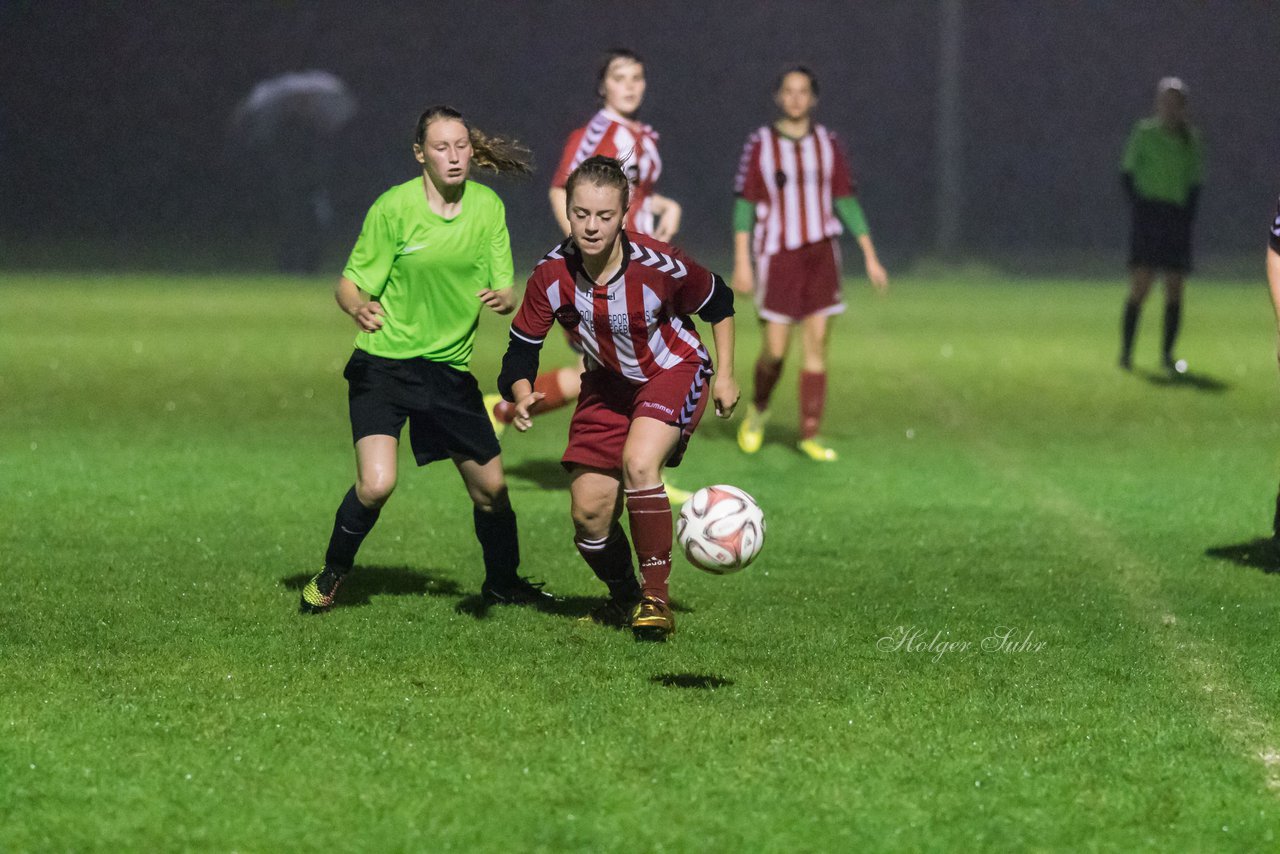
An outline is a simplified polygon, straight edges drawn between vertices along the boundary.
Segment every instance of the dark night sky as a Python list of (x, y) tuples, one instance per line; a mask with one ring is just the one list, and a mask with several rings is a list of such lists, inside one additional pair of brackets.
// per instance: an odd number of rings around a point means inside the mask
[[(933, 231), (934, 137), (939, 41), (937, 3), (924, 0), (771, 3), (593, 2), (356, 4), (339, 2), (119, 3), (0, 1), (0, 233), (55, 242), (74, 236), (232, 246), (270, 229), (269, 205), (253, 172), (228, 154), (225, 138), (229, 113), (257, 80), (285, 71), (325, 67), (347, 80), (362, 104), (359, 118), (335, 143), (339, 254), (354, 238), (362, 212), (379, 192), (414, 173), (409, 151), (412, 122), (427, 103), (452, 102), (486, 130), (516, 134), (534, 150), (540, 171), (529, 181), (494, 181), (507, 203), (519, 269), (558, 236), (546, 205), (546, 185), (565, 136), (594, 110), (593, 74), (602, 47), (628, 45), (647, 57), (648, 95), (642, 116), (661, 132), (665, 172), (658, 189), (686, 206), (682, 242), (697, 252), (727, 255), (732, 176), (745, 134), (772, 116), (768, 88), (779, 65), (801, 59), (818, 70), (824, 87), (819, 119), (845, 136), (872, 226), (888, 260), (900, 262), (928, 249)], [(1191, 86), (1193, 113), (1207, 139), (1209, 162), (1200, 235), (1205, 252), (1246, 252), (1259, 245), (1280, 185), (1280, 62), (1280, 4), (1263, 2), (971, 0), (965, 3), (963, 90), (964, 245), (977, 253), (1059, 250), (1121, 256), (1125, 221), (1116, 179), (1120, 150), (1132, 121), (1149, 110), (1155, 79), (1176, 72)]]

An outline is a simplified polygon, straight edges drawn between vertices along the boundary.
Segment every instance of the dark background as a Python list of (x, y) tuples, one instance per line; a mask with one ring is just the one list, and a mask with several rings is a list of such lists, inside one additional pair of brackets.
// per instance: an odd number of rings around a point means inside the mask
[[(539, 170), (531, 180), (489, 179), (507, 201), (518, 271), (559, 237), (546, 205), (546, 187), (566, 135), (594, 112), (594, 77), (600, 49), (621, 43), (646, 56), (649, 87), (642, 118), (659, 129), (665, 170), (658, 189), (685, 205), (681, 244), (714, 260), (728, 257), (732, 178), (744, 136), (772, 115), (769, 86), (781, 63), (802, 60), (817, 70), (823, 87), (819, 118), (846, 139), (875, 238), (891, 268), (925, 256), (933, 247), (940, 5), (929, 0), (768, 3), (639, 2), (423, 2), (399, 5), (340, 2), (51, 2), (0, 0), (0, 252), (0, 266), (214, 267), (270, 269), (274, 223), (263, 180), (226, 145), (229, 114), (258, 80), (286, 71), (323, 67), (344, 78), (360, 101), (360, 114), (332, 145), (340, 166), (334, 188), (338, 220), (329, 250), (337, 269), (372, 198), (416, 171), (409, 152), (413, 123), (424, 105), (451, 102), (486, 131), (515, 134), (534, 150)], [(1178, 73), (1190, 86), (1193, 119), (1206, 135), (1208, 162), (1197, 247), (1203, 260), (1258, 255), (1280, 183), (1280, 6), (1271, 2), (968, 0), (963, 7), (963, 210), (959, 239), (966, 256), (1068, 270), (1121, 263), (1127, 222), (1116, 178), (1122, 146), (1133, 121), (1150, 111), (1155, 80)]]

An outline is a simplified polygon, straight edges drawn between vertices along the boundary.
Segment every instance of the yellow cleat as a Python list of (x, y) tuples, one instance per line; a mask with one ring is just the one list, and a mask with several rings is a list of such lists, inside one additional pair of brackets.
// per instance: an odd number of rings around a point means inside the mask
[(674, 485), (668, 478), (665, 471), (662, 476), (662, 481), (670, 503), (674, 506), (682, 505), (692, 497), (693, 493), (682, 489)]
[(797, 444), (797, 448), (810, 459), (821, 462), (835, 462), (838, 458), (838, 454), (835, 450), (823, 444), (816, 437), (799, 441)]
[(768, 417), (766, 412), (757, 409), (754, 405), (750, 405), (737, 434), (738, 445), (744, 453), (753, 454), (759, 451), (762, 446), (764, 437), (764, 430)]
[(506, 424), (498, 418), (495, 411), (498, 405), (504, 402), (502, 396), (496, 393), (483, 395), (483, 404), (496, 436), (500, 437), (505, 430)]
[(631, 612), (630, 623), (633, 633), (638, 640), (663, 641), (675, 631), (674, 616), (668, 604), (654, 597), (644, 596)]

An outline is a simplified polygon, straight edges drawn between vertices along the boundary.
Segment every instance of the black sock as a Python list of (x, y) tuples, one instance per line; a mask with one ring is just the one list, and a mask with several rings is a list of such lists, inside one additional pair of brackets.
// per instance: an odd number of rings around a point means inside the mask
[(473, 508), (474, 531), (482, 549), (485, 568), (485, 581), (491, 583), (507, 583), (515, 581), (520, 560), (516, 516), (511, 506), (507, 504), (501, 508), (486, 513), (477, 507)]
[(1181, 313), (1181, 301), (1171, 301), (1165, 303), (1163, 345), (1163, 354), (1166, 362), (1171, 361), (1174, 347), (1180, 329)]
[(579, 551), (598, 578), (607, 585), (613, 598), (624, 602), (638, 599), (642, 592), (634, 570), (631, 546), (621, 526), (615, 525), (606, 541), (602, 545), (597, 541), (576, 541)]
[(1122, 324), (1122, 343), (1121, 360), (1126, 364), (1130, 363), (1133, 344), (1136, 333), (1141, 308), (1141, 304), (1131, 300), (1125, 302)]
[(1276, 539), (1280, 539), (1280, 494), (1278, 492), (1276, 502), (1276, 509), (1273, 521), (1273, 533)]
[(355, 556), (361, 544), (378, 519), (381, 508), (372, 509), (366, 507), (358, 500), (354, 485), (344, 497), (336, 514), (332, 533), (325, 559), (326, 566), (341, 570), (350, 569), (354, 562)]

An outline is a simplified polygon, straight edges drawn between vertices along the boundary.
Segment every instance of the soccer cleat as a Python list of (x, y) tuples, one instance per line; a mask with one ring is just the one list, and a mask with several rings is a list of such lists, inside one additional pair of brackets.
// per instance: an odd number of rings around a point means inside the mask
[(506, 401), (498, 394), (492, 393), (483, 396), (483, 404), (496, 436), (501, 436), (505, 430), (506, 424), (498, 414), (500, 406), (506, 405)]
[(670, 502), (673, 506), (682, 505), (692, 497), (693, 493), (682, 489), (674, 485), (668, 478), (667, 474), (664, 472), (661, 479)]
[(767, 412), (759, 410), (754, 405), (750, 405), (737, 434), (738, 445), (744, 453), (753, 454), (759, 451), (763, 443), (764, 431), (768, 416)]
[(530, 582), (527, 578), (516, 576), (513, 581), (495, 582), (486, 581), (482, 586), (481, 594), (485, 602), (492, 605), (526, 605), (543, 606), (555, 602), (555, 597), (543, 590), (544, 582)]
[(813, 460), (823, 462), (835, 462), (839, 457), (835, 450), (825, 445), (816, 437), (802, 440), (797, 443), (798, 450)]
[(336, 593), (344, 578), (349, 570), (340, 570), (326, 565), (303, 589), (299, 609), (300, 613), (322, 613), (328, 610), (333, 606)]
[(650, 596), (645, 596), (633, 608), (630, 615), (630, 625), (637, 640), (664, 641), (675, 632), (675, 622), (673, 613), (667, 603)]
[(588, 622), (612, 628), (622, 628), (630, 624), (630, 615), (634, 607), (633, 602), (620, 600), (612, 597), (595, 608), (588, 614), (580, 618), (580, 622)]

